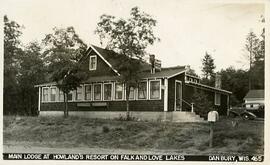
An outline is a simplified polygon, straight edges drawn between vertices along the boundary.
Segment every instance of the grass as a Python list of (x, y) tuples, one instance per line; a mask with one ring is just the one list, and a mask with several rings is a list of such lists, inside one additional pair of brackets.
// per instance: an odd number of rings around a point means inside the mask
[(74, 148), (74, 147), (107, 148), (141, 150), (167, 150), (187, 154), (215, 154), (219, 153), (252, 154), (263, 154), (264, 150), (264, 122), (254, 121), (248, 121), (238, 120), (238, 127), (233, 127), (230, 119), (225, 118), (216, 123), (214, 127), (214, 133), (213, 148), (208, 148), (209, 126), (207, 123), (183, 123), (145, 122), (108, 120), (98, 119), (90, 119), (74, 117), (63, 118), (59, 117), (26, 117), (4, 116), (4, 128), (3, 135), (4, 145), (29, 143), (34, 146)]

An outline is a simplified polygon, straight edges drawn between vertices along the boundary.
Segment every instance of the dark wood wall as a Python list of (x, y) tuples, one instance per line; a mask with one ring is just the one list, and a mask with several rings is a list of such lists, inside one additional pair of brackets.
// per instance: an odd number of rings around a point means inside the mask
[[(227, 98), (229, 97), (228, 95), (224, 93), (220, 93), (221, 95), (221, 104), (219, 106), (215, 105), (215, 92), (213, 91), (200, 88), (197, 88), (192, 86), (186, 85), (185, 88), (185, 90), (183, 94), (184, 95), (184, 99), (190, 103), (192, 102), (192, 98), (195, 92), (195, 90), (203, 91), (206, 95), (208, 100), (212, 102), (212, 104), (217, 111), (218, 111), (220, 115), (225, 115), (227, 114), (227, 110), (229, 107), (227, 105)], [(185, 108), (188, 109), (189, 107), (185, 105), (184, 109)]]
[[(97, 52), (92, 51), (91, 52), (88, 56), (83, 59), (82, 58), (81, 66), (83, 70), (84, 71), (90, 76), (115, 76), (117, 75), (108, 64), (105, 63), (96, 53)], [(90, 72), (89, 67), (89, 59), (91, 55), (96, 55), (97, 57), (97, 66), (96, 70), (91, 70)]]

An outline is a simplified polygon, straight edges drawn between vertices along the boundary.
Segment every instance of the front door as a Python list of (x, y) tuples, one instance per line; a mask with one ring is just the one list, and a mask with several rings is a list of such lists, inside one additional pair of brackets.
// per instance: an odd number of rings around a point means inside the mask
[(182, 109), (182, 85), (181, 81), (177, 81), (176, 79), (175, 86), (175, 111), (181, 111)]

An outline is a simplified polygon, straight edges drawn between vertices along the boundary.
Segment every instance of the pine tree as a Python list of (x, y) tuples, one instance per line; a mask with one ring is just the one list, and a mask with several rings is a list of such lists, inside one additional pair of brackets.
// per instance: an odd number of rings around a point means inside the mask
[(214, 86), (215, 78), (215, 74), (214, 70), (216, 67), (214, 63), (214, 60), (211, 55), (206, 52), (204, 57), (202, 61), (203, 68), (202, 66), (203, 77), (201, 82), (207, 85)]

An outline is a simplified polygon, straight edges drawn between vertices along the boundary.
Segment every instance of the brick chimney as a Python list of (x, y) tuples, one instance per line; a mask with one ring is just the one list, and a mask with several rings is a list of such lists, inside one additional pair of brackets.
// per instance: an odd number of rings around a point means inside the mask
[(155, 59), (155, 55), (154, 54), (150, 54), (152, 55), (149, 55), (149, 62), (151, 65), (151, 72), (153, 75), (156, 71), (160, 71), (161, 69), (161, 61), (157, 59)]
[(221, 84), (222, 86), (221, 81), (221, 75), (216, 73), (215, 78), (215, 88), (217, 88), (221, 89)]

